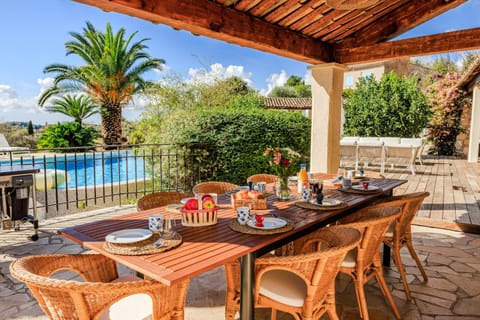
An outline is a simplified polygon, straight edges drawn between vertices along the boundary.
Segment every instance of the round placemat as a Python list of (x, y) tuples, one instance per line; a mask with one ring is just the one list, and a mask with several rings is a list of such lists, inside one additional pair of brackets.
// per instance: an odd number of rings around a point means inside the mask
[(328, 211), (333, 210), (342, 209), (347, 207), (347, 204), (344, 202), (340, 202), (339, 204), (328, 206), (321, 206), (317, 205), (307, 202), (302, 201), (298, 201), (294, 203), (296, 204), (295, 205), (302, 208), (314, 210), (321, 210)]
[(343, 192), (359, 194), (370, 194), (383, 193), (383, 190), (380, 188), (376, 190), (358, 190), (350, 188), (343, 188), (341, 187), (337, 189)]
[(234, 231), (243, 233), (248, 234), (261, 235), (265, 235), (281, 233), (289, 231), (293, 229), (294, 228), (294, 224), (290, 221), (286, 219), (282, 218), (283, 219), (288, 223), (283, 227), (275, 229), (265, 230), (258, 229), (250, 227), (247, 225), (241, 225), (236, 219), (232, 219), (229, 223), (229, 227)]
[(114, 254), (125, 255), (144, 255), (158, 253), (167, 251), (172, 249), (178, 246), (182, 243), (182, 236), (176, 231), (174, 237), (171, 239), (162, 239), (164, 245), (158, 248), (154, 246), (154, 242), (161, 238), (159, 234), (154, 234), (149, 238), (145, 240), (133, 243), (125, 244), (119, 244), (105, 241), (103, 248), (107, 251)]

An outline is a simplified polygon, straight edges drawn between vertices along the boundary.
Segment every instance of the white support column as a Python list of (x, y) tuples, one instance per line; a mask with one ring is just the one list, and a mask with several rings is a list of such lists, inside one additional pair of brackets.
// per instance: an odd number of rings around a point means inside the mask
[(340, 162), (340, 151), (339, 144), (340, 140), (341, 118), (341, 101), (342, 97), (345, 66), (334, 63), (330, 63), (308, 67), (312, 73), (312, 109), (311, 148), (310, 171), (315, 172), (337, 173)]
[(479, 146), (480, 140), (480, 91), (479, 84), (475, 84), (473, 91), (472, 108), (471, 123), (470, 128), (469, 143), (468, 162), (477, 163), (478, 161)]

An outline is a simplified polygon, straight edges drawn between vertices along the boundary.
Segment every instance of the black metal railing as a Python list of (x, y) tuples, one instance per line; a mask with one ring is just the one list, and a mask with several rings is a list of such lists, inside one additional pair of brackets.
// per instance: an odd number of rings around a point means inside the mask
[(0, 162), (0, 166), (8, 166), (16, 164), (32, 164), (39, 168), (40, 172), (35, 175), (37, 210), (44, 218), (93, 208), (133, 203), (144, 194), (159, 191), (189, 191), (205, 172), (197, 160), (197, 155), (201, 150), (202, 146), (179, 146), (163, 144), (144, 144), (99, 147), (93, 149), (79, 148), (33, 149), (8, 151)]

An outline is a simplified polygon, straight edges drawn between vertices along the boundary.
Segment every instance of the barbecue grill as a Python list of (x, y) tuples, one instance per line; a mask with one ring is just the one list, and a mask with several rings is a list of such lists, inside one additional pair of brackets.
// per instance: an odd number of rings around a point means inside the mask
[[(20, 230), (20, 225), (27, 222), (33, 223), (34, 235), (31, 236), (31, 240), (35, 241), (38, 240), (38, 221), (36, 204), (35, 181), (35, 173), (39, 172), (39, 169), (32, 165), (8, 165), (6, 166), (0, 166), (0, 202), (1, 206), (0, 213), (1, 221), (0, 225), (2, 230), (6, 230), (14, 228), (16, 232)], [(33, 209), (32, 214), (29, 214), (29, 208), (30, 190), (32, 195)]]

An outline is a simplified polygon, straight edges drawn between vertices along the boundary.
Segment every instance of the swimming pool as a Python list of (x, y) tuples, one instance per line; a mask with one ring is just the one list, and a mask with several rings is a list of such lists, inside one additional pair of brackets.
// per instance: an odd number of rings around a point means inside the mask
[[(14, 160), (12, 164), (31, 164), (33, 163), (43, 170), (37, 175), (48, 174), (53, 174), (56, 170), (58, 175), (62, 174), (64, 170), (68, 175), (68, 184), (60, 183), (57, 187), (58, 189), (99, 186), (148, 178), (149, 174), (145, 172), (145, 165), (143, 157), (136, 157), (132, 151), (121, 151), (119, 152), (105, 152), (71, 155), (66, 156), (62, 155), (45, 157), (24, 158), (21, 160)], [(1, 161), (0, 165), (10, 165), (10, 161)]]

